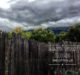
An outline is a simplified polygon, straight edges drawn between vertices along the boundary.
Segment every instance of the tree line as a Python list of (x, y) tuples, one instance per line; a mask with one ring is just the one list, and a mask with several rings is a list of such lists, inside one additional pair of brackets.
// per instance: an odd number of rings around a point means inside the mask
[[(77, 23), (73, 25), (69, 27), (69, 28), (68, 32), (65, 32), (63, 31), (58, 34), (55, 34), (54, 31), (48, 30), (50, 29), (45, 29), (41, 28), (30, 31), (23, 31), (22, 28), (18, 27), (17, 27), (13, 30), (12, 31), (7, 33), (8, 34), (8, 38), (11, 39), (13, 37), (13, 33), (17, 35), (21, 35), (22, 38), (29, 40), (35, 40), (41, 42), (47, 42), (45, 43), (50, 42), (54, 42), (52, 43), (56, 42), (65, 41), (80, 42), (80, 23)], [(0, 32), (2, 32), (1, 30)]]

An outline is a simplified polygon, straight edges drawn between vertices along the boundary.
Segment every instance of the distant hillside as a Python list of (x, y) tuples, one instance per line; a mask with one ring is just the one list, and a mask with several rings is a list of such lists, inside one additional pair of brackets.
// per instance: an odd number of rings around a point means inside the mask
[[(58, 34), (63, 31), (66, 32), (69, 30), (69, 27), (50, 27), (46, 29), (52, 30), (54, 33)], [(27, 31), (33, 31), (33, 29), (29, 30)]]
[(69, 27), (49, 27), (51, 28), (47, 28), (49, 29), (53, 31), (53, 32), (58, 34), (59, 33), (63, 31), (66, 32), (69, 30)]

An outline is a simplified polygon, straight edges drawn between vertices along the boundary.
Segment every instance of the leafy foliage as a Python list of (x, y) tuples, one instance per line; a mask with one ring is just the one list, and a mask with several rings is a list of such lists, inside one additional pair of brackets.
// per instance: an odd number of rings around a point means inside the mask
[(38, 30), (34, 30), (32, 33), (32, 35), (31, 39), (32, 39), (43, 42), (50, 42), (48, 41), (53, 42), (54, 42), (55, 36), (53, 32), (49, 30), (45, 29), (36, 29)]
[(8, 38), (12, 38), (13, 36), (12, 32), (13, 34), (13, 32), (17, 34), (15, 35), (20, 34), (22, 38), (24, 38), (28, 40), (30, 40), (30, 39), (42, 42), (58, 42), (68, 40), (69, 41), (73, 41), (80, 42), (80, 23), (78, 23), (70, 27), (68, 32), (62, 32), (58, 34), (53, 34), (55, 33), (48, 29), (42, 29), (42, 28), (31, 31), (32, 32), (26, 31), (26, 32), (21, 29), (23, 28), (19, 27), (16, 27), (13, 31), (8, 33)]
[(80, 42), (80, 23), (79, 23), (75, 24), (75, 25), (70, 27), (68, 34), (68, 40), (71, 41), (76, 41)]
[(68, 32), (60, 32), (60, 33), (55, 35), (55, 42), (58, 42), (67, 40), (68, 36)]
[(65, 40), (67, 39), (68, 33), (66, 32), (61, 32), (59, 35), (59, 39), (60, 41)]
[(12, 32), (8, 32), (8, 37), (10, 40), (13, 36)]
[(23, 38), (24, 38), (28, 40), (31, 38), (32, 34), (31, 32), (21, 32), (22, 39)]
[(58, 34), (56, 35), (55, 36), (55, 42), (59, 42), (60, 40), (60, 38)]

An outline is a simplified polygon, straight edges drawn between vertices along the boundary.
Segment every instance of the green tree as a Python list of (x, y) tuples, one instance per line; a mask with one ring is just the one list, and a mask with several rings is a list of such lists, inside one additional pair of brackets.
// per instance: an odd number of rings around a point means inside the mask
[(55, 36), (55, 40), (56, 44), (58, 42), (60, 42), (60, 38), (59, 34), (56, 34)]
[(61, 32), (59, 35), (59, 40), (61, 41), (65, 41), (66, 40), (68, 36), (68, 32)]
[(21, 32), (22, 39), (23, 38), (24, 38), (28, 40), (31, 38), (32, 34), (31, 32), (23, 32), (25, 31)]
[(45, 29), (40, 29), (42, 28), (32, 31), (32, 35), (31, 39), (33, 39), (37, 41), (46, 42), (54, 42), (55, 37), (53, 32), (49, 30)]
[(68, 34), (68, 40), (72, 41), (76, 41), (80, 42), (80, 23), (78, 23), (74, 24), (74, 25), (70, 27)]
[(8, 38), (11, 39), (13, 37), (12, 32), (8, 32), (7, 35), (8, 33)]

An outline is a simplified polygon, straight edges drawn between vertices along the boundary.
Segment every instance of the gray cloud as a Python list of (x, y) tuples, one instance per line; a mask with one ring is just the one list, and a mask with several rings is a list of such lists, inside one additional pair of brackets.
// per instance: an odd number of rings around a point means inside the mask
[(68, 18), (72, 18), (71, 19), (75, 17), (79, 17), (80, 15), (80, 0), (36, 0), (33, 2), (29, 2), (26, 0), (15, 0), (13, 4), (12, 4), (10, 9), (6, 10), (0, 9), (0, 17), (4, 18), (8, 18), (9, 19), (16, 22), (23, 23), (21, 24), (25, 23), (26, 27), (28, 25), (38, 25), (51, 22), (63, 20), (62, 19), (66, 20), (64, 19)]

